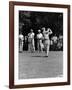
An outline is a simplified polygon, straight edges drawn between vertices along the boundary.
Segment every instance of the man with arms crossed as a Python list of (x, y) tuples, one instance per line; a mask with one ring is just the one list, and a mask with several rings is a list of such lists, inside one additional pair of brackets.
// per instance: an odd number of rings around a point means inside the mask
[(35, 50), (35, 46), (34, 37), (35, 35), (32, 28), (31, 31), (28, 35), (28, 50), (32, 52), (36, 51)]
[(43, 43), (42, 42), (43, 36), (40, 29), (39, 31), (38, 29), (37, 40), (37, 48), (39, 53), (39, 51), (43, 52)]

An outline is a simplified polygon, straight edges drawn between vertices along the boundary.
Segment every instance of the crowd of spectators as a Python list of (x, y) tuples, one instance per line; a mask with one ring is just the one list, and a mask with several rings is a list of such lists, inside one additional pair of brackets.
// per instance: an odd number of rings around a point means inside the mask
[(27, 36), (30, 31), (31, 27), (32, 28), (35, 34), (35, 38), (34, 36), (35, 42), (35, 47), (37, 50), (37, 38), (36, 37), (38, 29), (41, 29), (42, 27), (49, 28), (47, 27), (51, 28), (51, 29), (53, 33), (50, 37), (50, 50), (53, 51), (51, 50), (56, 51), (60, 51), (58, 50), (62, 51), (63, 49), (63, 13), (59, 13), (47, 12), (39, 12), (25, 11), (19, 11), (19, 34), (21, 31), (24, 37), (23, 44), (23, 50), (28, 50), (28, 41)]

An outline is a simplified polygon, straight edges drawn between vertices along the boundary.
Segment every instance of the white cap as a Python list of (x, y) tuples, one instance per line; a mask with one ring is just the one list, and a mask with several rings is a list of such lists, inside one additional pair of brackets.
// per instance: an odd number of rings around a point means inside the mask
[(41, 32), (40, 28), (38, 31), (39, 32)]

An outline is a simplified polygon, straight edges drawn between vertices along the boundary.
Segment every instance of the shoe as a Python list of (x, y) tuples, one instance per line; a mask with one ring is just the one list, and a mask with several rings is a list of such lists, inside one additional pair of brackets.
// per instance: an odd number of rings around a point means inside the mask
[(44, 56), (47, 57), (48, 57), (48, 55)]

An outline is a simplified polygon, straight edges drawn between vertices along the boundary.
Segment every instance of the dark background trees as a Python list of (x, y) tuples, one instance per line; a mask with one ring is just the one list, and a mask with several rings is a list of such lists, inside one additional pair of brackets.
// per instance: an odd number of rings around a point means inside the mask
[(31, 27), (33, 29), (36, 34), (37, 32), (37, 30), (43, 28), (41, 27), (45, 27), (48, 28), (48, 27), (52, 29), (53, 33), (54, 34), (58, 34), (56, 35), (63, 34), (63, 13), (59, 13), (47, 12), (40, 12), (26, 11), (19, 11), (19, 31), (23, 33), (25, 35), (27, 35), (30, 31)]

